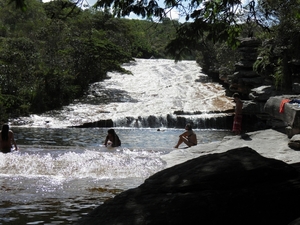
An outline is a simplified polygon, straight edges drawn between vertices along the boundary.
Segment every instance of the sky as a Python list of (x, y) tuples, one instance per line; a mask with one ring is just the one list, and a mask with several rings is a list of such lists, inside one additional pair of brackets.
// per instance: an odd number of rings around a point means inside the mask
[[(176, 9), (172, 9), (171, 11), (167, 13), (167, 15), (170, 19), (175, 20), (179, 20), (181, 22), (186, 22), (184, 17), (180, 17), (179, 13)], [(95, 4), (98, 1), (96, 0), (84, 0), (83, 5), (91, 6)], [(133, 19), (138, 19), (141, 18), (132, 13), (128, 18)], [(242, 2), (244, 5), (248, 4), (250, 0), (242, 0)], [(162, 6), (164, 5), (163, 0), (158, 0), (158, 3)], [(47, 2), (52, 0), (43, 0), (43, 2)]]
[[(185, 18), (184, 17), (180, 17), (179, 13), (176, 9), (172, 9), (171, 11), (167, 13), (167, 15), (170, 19), (175, 20), (179, 20), (181, 22), (185, 22)], [(84, 0), (86, 4), (91, 6), (95, 4), (98, 1), (96, 0)], [(138, 19), (140, 18), (132, 13), (129, 17), (129, 18), (134, 19)], [(244, 5), (248, 4), (250, 0), (242, 0), (242, 2)], [(159, 5), (163, 6), (164, 5), (163, 0), (158, 0)]]
[[(186, 22), (184, 17), (180, 17), (179, 12), (175, 9), (173, 9), (167, 13), (167, 17), (168, 17), (172, 20), (178, 20), (183, 23)], [(98, 0), (84, 0), (83, 5), (84, 6), (90, 7), (94, 5), (97, 1)], [(131, 19), (142, 19), (142, 18), (137, 16), (133, 13), (132, 12), (128, 18)], [(164, 1), (162, 0), (158, 0), (158, 4), (162, 6), (163, 8), (164, 4)], [(241, 0), (244, 5), (248, 4), (250, 0)], [(41, 1), (46, 2), (50, 1), (52, 0), (43, 0)]]
[[(179, 17), (178, 11), (177, 11), (174, 9), (173, 8), (171, 12), (166, 15), (173, 20), (177, 20), (181, 19)], [(91, 6), (93, 5), (98, 1), (96, 0), (84, 0), (87, 4)], [(137, 15), (131, 14), (129, 17), (129, 18), (133, 19), (137, 19), (140, 17), (135, 16)], [(163, 6), (163, 2), (162, 0), (158, 0), (159, 4), (160, 2), (162, 7)]]

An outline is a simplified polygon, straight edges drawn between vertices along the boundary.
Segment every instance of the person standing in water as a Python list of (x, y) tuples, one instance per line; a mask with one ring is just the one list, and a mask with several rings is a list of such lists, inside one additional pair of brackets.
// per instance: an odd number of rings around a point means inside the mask
[(121, 141), (116, 133), (114, 129), (109, 129), (108, 131), (108, 135), (106, 137), (104, 145), (107, 147), (109, 144), (112, 147), (117, 147), (121, 146)]
[(8, 124), (4, 124), (2, 127), (2, 129), (0, 135), (0, 150), (2, 153), (6, 153), (11, 152), (12, 146), (13, 144), (16, 150), (18, 150), (15, 139), (14, 138), (14, 134), (10, 129), (9, 131), (9, 126)]
[(185, 129), (186, 131), (179, 136), (179, 138), (178, 142), (175, 147), (176, 148), (178, 148), (180, 144), (184, 143), (189, 147), (197, 145), (197, 137), (193, 130), (192, 131), (192, 126), (190, 124), (186, 124)]
[(242, 113), (243, 103), (240, 98), (240, 95), (238, 93), (234, 93), (233, 96), (235, 104), (235, 112), (233, 124), (233, 128), (232, 131), (236, 134), (234, 135), (239, 135), (241, 134), (242, 126)]

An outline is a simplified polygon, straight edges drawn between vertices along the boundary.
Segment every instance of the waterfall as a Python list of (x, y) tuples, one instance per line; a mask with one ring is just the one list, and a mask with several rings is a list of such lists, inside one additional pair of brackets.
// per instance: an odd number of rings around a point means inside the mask
[(107, 77), (104, 81), (91, 84), (89, 89), (84, 97), (75, 101), (62, 109), (48, 112), (41, 115), (33, 115), (13, 120), (11, 124), (35, 127), (91, 127), (95, 126), (102, 127), (109, 127), (113, 126), (122, 127), (184, 127), (186, 123), (193, 123), (195, 128), (206, 128), (227, 129), (231, 115), (227, 113), (233, 109), (233, 104), (231, 99), (225, 96), (225, 89), (219, 84), (211, 82), (208, 76), (202, 73), (200, 68), (195, 61), (181, 61), (176, 63), (172, 60), (162, 59), (135, 59), (135, 61), (124, 64), (123, 68), (131, 72), (131, 74), (124, 74), (113, 72), (108, 73)]
[(157, 116), (139, 117), (137, 119), (132, 117), (128, 117), (121, 120), (117, 120), (114, 124), (114, 126), (119, 127), (134, 127), (138, 128), (143, 127), (157, 128), (161, 127), (172, 128), (183, 128), (188, 123), (193, 124), (193, 128), (206, 129), (230, 129), (232, 125), (232, 116), (228, 115), (224, 113), (220, 113), (218, 114), (213, 114), (211, 115), (207, 114), (203, 116), (192, 115), (188, 115), (174, 116), (175, 115)]

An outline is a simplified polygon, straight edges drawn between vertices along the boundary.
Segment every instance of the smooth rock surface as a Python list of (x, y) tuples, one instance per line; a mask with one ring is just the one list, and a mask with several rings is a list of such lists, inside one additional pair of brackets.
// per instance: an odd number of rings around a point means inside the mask
[[(275, 130), (271, 129), (268, 129), (259, 131), (250, 132), (241, 136), (227, 136), (221, 141), (198, 145), (187, 149), (180, 149), (176, 151), (173, 151), (169, 154), (161, 156), (167, 163), (167, 167), (170, 167), (188, 160), (194, 158), (204, 155), (214, 153), (219, 153), (227, 151), (234, 148), (243, 147), (249, 147), (256, 151), (260, 154), (265, 157), (277, 159), (287, 163), (296, 163), (300, 162), (300, 151), (296, 151), (290, 148), (288, 144), (290, 140), (285, 133), (279, 132)], [(176, 162), (170, 159), (172, 158), (179, 158)], [(177, 155), (175, 157), (171, 155)]]
[(287, 99), (291, 100), (294, 99), (299, 99), (300, 97), (300, 96), (295, 96), (289, 95), (291, 96), (285, 95), (287, 96), (282, 95), (284, 96), (278, 96), (270, 97), (266, 103), (265, 106), (265, 112), (275, 118), (285, 122), (287, 125), (292, 127), (293, 128), (300, 128), (300, 109), (299, 104), (295, 104), (285, 103), (283, 108), (283, 112), (280, 112), (280, 108), (282, 100)]

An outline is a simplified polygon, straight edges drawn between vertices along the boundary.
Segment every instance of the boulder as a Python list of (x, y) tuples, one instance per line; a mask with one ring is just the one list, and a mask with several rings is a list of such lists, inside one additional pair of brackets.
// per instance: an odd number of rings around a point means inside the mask
[(114, 125), (112, 120), (110, 119), (106, 119), (108, 120), (102, 120), (91, 122), (85, 123), (81, 125), (75, 126), (74, 127), (80, 128), (84, 128), (99, 127), (113, 127)]
[[(287, 126), (289, 126), (294, 130), (299, 130), (300, 126), (300, 108), (298, 103), (295, 103), (291, 104), (291, 102), (286, 103), (282, 105), (282, 101), (285, 99), (292, 100), (300, 99), (300, 96), (288, 95), (281, 95), (283, 96), (278, 96), (270, 97), (267, 101), (264, 108), (266, 113), (267, 113), (273, 117), (280, 120), (285, 122)], [(282, 110), (279, 109), (282, 108)]]
[(247, 77), (251, 78), (253, 77), (257, 77), (259, 76), (255, 71), (251, 70), (245, 70), (241, 71), (238, 71), (233, 74), (235, 76), (231, 78), (234, 79), (242, 77)]
[(265, 158), (249, 147), (242, 147), (219, 153), (209, 154), (192, 159), (159, 172), (150, 177), (139, 187), (125, 191), (104, 203), (78, 221), (78, 225), (94, 224), (113, 225), (156, 225), (163, 224), (168, 225), (197, 224), (218, 225), (222, 224), (239, 225), (267, 224), (278, 225), (286, 225), (300, 217), (300, 175), (296, 167), (275, 159)]
[(300, 218), (297, 218), (297, 219), (293, 221), (289, 224), (287, 225), (300, 225)]
[(263, 102), (259, 102), (249, 101), (245, 100), (244, 102), (243, 100), (243, 114), (248, 114), (252, 115), (255, 114), (259, 114), (263, 112), (264, 108), (264, 104)]
[(288, 144), (289, 147), (296, 150), (300, 150), (300, 134), (297, 134), (293, 136), (290, 140)]
[(274, 96), (277, 92), (274, 86), (269, 85), (266, 85), (262, 86), (252, 89), (250, 95), (249, 93), (249, 98), (255, 101), (264, 102), (266, 102), (270, 97)]
[[(254, 47), (254, 48), (257, 47), (261, 45), (261, 41), (258, 39), (249, 37), (247, 38), (241, 38), (240, 41), (241, 42), (239, 47), (241, 48)], [(248, 52), (247, 49), (246, 52)]]
[(253, 65), (253, 61), (243, 60), (244, 61), (240, 61), (235, 64), (236, 71), (237, 70), (252, 70)]

